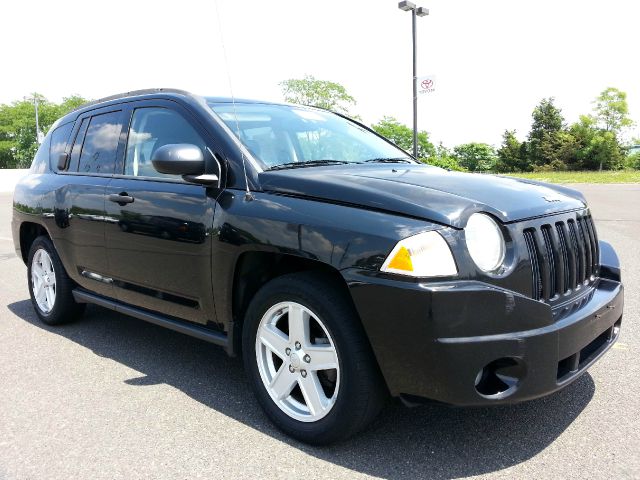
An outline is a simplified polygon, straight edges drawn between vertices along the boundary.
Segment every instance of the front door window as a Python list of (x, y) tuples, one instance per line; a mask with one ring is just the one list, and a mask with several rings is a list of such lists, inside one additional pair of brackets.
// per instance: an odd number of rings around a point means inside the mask
[(125, 163), (125, 174), (131, 176), (170, 178), (180, 179), (178, 175), (163, 174), (156, 171), (152, 164), (151, 160), (158, 148), (170, 144), (186, 143), (195, 145), (204, 151), (205, 142), (193, 127), (178, 113), (167, 108), (153, 107), (137, 108), (133, 114), (126, 152)]

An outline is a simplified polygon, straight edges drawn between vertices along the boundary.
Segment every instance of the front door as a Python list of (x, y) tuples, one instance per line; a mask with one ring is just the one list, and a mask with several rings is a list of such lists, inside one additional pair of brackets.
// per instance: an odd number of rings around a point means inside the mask
[(123, 174), (115, 176), (107, 186), (106, 199), (106, 240), (110, 276), (113, 280), (116, 297), (123, 302), (202, 324), (215, 321), (211, 281), (211, 236), (215, 199), (220, 190), (186, 183), (181, 177), (158, 173), (150, 162), (154, 152), (163, 145), (179, 143), (194, 144), (207, 153), (207, 137), (186, 111), (170, 102), (149, 102), (134, 104), (124, 156)]

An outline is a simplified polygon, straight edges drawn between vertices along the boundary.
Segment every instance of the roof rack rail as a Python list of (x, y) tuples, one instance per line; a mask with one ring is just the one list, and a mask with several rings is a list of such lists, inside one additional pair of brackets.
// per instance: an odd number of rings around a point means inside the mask
[(143, 89), (126, 92), (121, 93), (105, 97), (85, 103), (77, 107), (71, 111), (76, 111), (85, 108), (89, 106), (95, 105), (109, 101), (136, 95), (140, 95), (158, 93), (174, 93), (186, 95), (193, 95), (189, 92), (184, 90), (171, 88), (151, 88), (147, 89)]

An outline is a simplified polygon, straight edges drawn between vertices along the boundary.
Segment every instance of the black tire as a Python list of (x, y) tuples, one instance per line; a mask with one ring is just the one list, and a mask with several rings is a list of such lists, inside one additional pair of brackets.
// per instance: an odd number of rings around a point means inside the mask
[[(34, 240), (29, 251), (27, 266), (28, 268), (27, 273), (30, 297), (36, 313), (42, 322), (48, 325), (59, 325), (72, 322), (80, 318), (85, 310), (86, 304), (76, 303), (71, 292), (76, 285), (68, 276), (50, 239), (46, 236), (39, 236)], [(40, 249), (44, 250), (50, 257), (55, 277), (55, 299), (53, 306), (49, 312), (43, 311), (36, 300), (34, 293), (34, 289), (32, 273), (33, 259), (36, 253)]]
[[(321, 273), (305, 272), (280, 276), (266, 284), (253, 298), (248, 309), (243, 330), (243, 354), (246, 371), (258, 400), (267, 415), (277, 427), (290, 436), (309, 444), (322, 445), (342, 440), (365, 428), (379, 413), (389, 395), (356, 311), (347, 293), (335, 287), (335, 278)], [(256, 336), (261, 319), (270, 308), (281, 302), (295, 302), (313, 311), (322, 321), (333, 341), (339, 362), (340, 384), (333, 406), (326, 416), (316, 421), (307, 422), (294, 419), (280, 408), (270, 396), (261, 378), (256, 357)]]

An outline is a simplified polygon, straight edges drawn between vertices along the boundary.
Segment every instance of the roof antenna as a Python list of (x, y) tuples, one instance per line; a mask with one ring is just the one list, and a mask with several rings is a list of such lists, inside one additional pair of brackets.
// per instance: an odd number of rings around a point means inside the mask
[[(225, 64), (227, 72), (227, 76), (232, 102), (234, 117), (236, 125), (236, 133), (239, 141), (242, 142), (241, 137), (236, 107), (235, 98), (233, 91), (231, 76), (229, 65), (226, 52), (222, 27), (217, 0), (215, 2), (216, 14), (219, 28), (221, 45), (222, 47)], [(255, 199), (249, 188), (246, 166), (246, 160), (244, 152), (240, 149), (240, 153), (242, 158), (242, 163), (246, 189), (244, 197), (246, 201), (251, 201)]]

